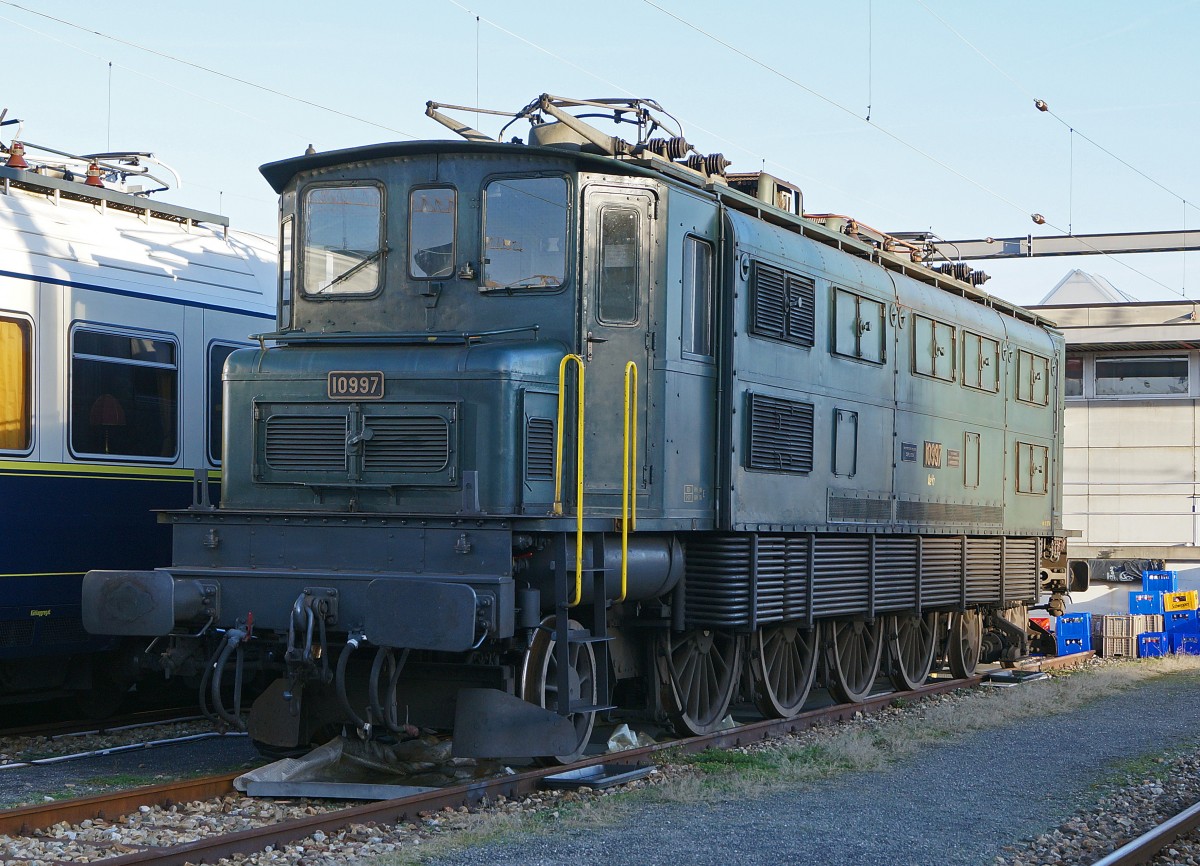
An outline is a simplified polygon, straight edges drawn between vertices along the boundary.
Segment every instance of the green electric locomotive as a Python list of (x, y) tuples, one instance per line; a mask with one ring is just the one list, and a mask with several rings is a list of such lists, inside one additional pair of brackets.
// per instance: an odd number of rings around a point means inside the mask
[[(227, 684), (246, 659), (278, 675), (249, 711), (250, 735), (271, 748), (299, 747), (338, 727), (402, 737), (414, 727), (452, 730), (458, 755), (571, 757), (585, 750), (597, 715), (649, 714), (690, 735), (716, 729), (740, 695), (774, 718), (799, 714), (816, 682), (842, 701), (860, 701), (884, 678), (899, 690), (923, 684), (936, 662), (965, 677), (982, 659), (1014, 658), (1028, 652), (1027, 613), (1044, 588), (1061, 590), (1062, 338), (1046, 320), (985, 293), (962, 264), (930, 265), (931, 250), (839, 216), (805, 214), (799, 189), (765, 173), (730, 174), (721, 154), (699, 155), (651, 100), (569, 100), (543, 95), (511, 117), (529, 121), (528, 142), (493, 139), (429, 106), (426, 112), (465, 139), (385, 144), (290, 158), (261, 169), (281, 197), (279, 327), (226, 363), (222, 502), (163, 514), (174, 530), (174, 563), (154, 571), (90, 572), (85, 582), (89, 629), (111, 634), (171, 636), (166, 649), (217, 636), (206, 688), (218, 714), (241, 721)], [(623, 138), (601, 131), (597, 115), (637, 129)]]

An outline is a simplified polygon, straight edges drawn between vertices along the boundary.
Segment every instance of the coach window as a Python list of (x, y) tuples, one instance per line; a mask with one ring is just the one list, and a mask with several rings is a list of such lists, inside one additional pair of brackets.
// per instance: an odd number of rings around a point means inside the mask
[(0, 317), (0, 450), (27, 451), (31, 446), (32, 365), (31, 360), (32, 341), (30, 322), (6, 317)]
[(302, 284), (304, 293), (309, 296), (323, 297), (372, 294), (379, 289), (382, 270), (381, 263), (386, 251), (382, 238), (383, 218), (381, 189), (375, 185), (310, 187), (304, 194)]
[(1095, 362), (1095, 396), (1180, 395), (1189, 394), (1188, 360), (1185, 355), (1169, 356), (1136, 356), (1096, 357)]
[(440, 279), (452, 276), (455, 259), (456, 209), (456, 191), (449, 187), (426, 187), (412, 190), (410, 194), (408, 250), (410, 276), (416, 279)]
[(207, 373), (208, 381), (207, 406), (208, 428), (208, 454), (210, 462), (217, 466), (221, 463), (223, 438), (223, 391), (222, 372), (226, 360), (238, 346), (228, 344), (214, 343), (209, 348), (208, 368)]
[(711, 357), (713, 353), (713, 248), (711, 244), (696, 237), (687, 236), (684, 240), (683, 274), (682, 351), (687, 356)]
[(166, 459), (174, 458), (178, 449), (178, 384), (177, 345), (173, 340), (158, 336), (132, 334), (77, 328), (72, 334), (71, 393), (71, 443), (74, 454), (98, 457), (113, 456)]
[(501, 292), (508, 290), (558, 289), (565, 282), (568, 232), (568, 192), (566, 180), (561, 177), (502, 178), (489, 182), (484, 189), (484, 248), (482, 258), (482, 292)]

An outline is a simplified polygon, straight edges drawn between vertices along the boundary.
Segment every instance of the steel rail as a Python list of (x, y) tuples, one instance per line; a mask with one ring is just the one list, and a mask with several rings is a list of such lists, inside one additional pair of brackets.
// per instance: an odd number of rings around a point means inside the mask
[(1143, 835), (1134, 839), (1093, 864), (1093, 866), (1137, 866), (1148, 863), (1163, 849), (1180, 837), (1195, 831), (1200, 825), (1200, 803), (1196, 803)]
[[(102, 860), (105, 866), (182, 866), (260, 852), (270, 845), (277, 849), (320, 831), (331, 833), (352, 824), (383, 824), (412, 819), (421, 812), (477, 805), (483, 800), (504, 796), (509, 799), (538, 791), (544, 776), (605, 764), (646, 764), (655, 754), (669, 750), (688, 755), (712, 748), (729, 748), (774, 738), (880, 711), (893, 704), (897, 699), (914, 700), (977, 686), (984, 678), (979, 675), (964, 679), (938, 679), (910, 692), (887, 691), (855, 704), (837, 704), (812, 710), (791, 718), (753, 722), (710, 734), (589, 757), (569, 765), (531, 769), (514, 775), (485, 779), (395, 799), (375, 802), (164, 848), (151, 848)], [(111, 796), (113, 801), (127, 805), (103, 805), (104, 796), (15, 810), (0, 817), (21, 813), (26, 829), (102, 816), (112, 817), (145, 804), (151, 791), (159, 803), (176, 803), (201, 798), (181, 793), (170, 784)], [(213, 797), (231, 793), (233, 774), (196, 782), (214, 785)], [(1059, 667), (1081, 662), (1092, 654), (1083, 653), (1054, 660)], [(53, 819), (40, 817), (42, 809), (62, 807)], [(67, 813), (72, 804), (85, 806), (83, 812)], [(82, 816), (73, 820), (69, 813)]]
[(99, 721), (71, 720), (0, 729), (0, 738), (17, 737), (38, 737), (51, 739), (55, 737), (110, 733), (127, 729), (167, 723), (199, 720), (204, 717), (197, 714), (194, 707), (177, 707), (135, 712)]
[[(854, 717), (858, 713), (876, 713), (899, 698), (914, 699), (976, 686), (982, 678), (977, 676), (967, 679), (936, 681), (906, 693), (886, 692), (856, 704), (839, 704), (806, 712), (791, 719), (756, 722), (700, 736), (590, 757), (568, 766), (537, 768), (514, 775), (476, 781), (406, 797), (371, 803), (164, 848), (152, 848), (104, 859), (105, 866), (184, 866), (189, 863), (214, 862), (220, 858), (256, 853), (271, 845), (277, 849), (321, 831), (331, 833), (354, 823), (384, 824), (415, 818), (419, 812), (478, 805), (480, 801), (505, 796), (509, 799), (538, 791), (543, 777), (564, 771), (605, 764), (647, 763), (651, 756), (670, 749), (689, 755), (710, 748), (725, 748), (763, 740)], [(173, 802), (181, 802), (178, 796), (170, 795)], [(42, 807), (30, 807), (30, 813)]]
[(74, 824), (98, 818), (111, 821), (139, 809), (143, 805), (156, 805), (167, 808), (175, 804), (223, 796), (234, 791), (233, 780), (245, 770), (220, 775), (161, 784), (124, 791), (0, 811), (0, 833), (11, 835), (27, 834), (63, 822)]

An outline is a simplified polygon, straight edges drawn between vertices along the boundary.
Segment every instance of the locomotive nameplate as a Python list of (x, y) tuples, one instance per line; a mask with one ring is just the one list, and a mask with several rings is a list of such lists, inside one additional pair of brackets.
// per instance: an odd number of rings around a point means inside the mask
[(384, 377), (382, 371), (333, 371), (328, 374), (327, 385), (327, 395), (330, 399), (345, 400), (380, 399), (384, 396)]

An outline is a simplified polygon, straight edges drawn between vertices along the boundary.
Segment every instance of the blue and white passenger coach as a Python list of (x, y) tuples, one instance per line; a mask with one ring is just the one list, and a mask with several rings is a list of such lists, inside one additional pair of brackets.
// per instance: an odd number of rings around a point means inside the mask
[(152, 509), (185, 506), (192, 501), (193, 473), (219, 475), (221, 456), (221, 369), (228, 354), (268, 326), (274, 309), (274, 241), (247, 233), (229, 231), (227, 218), (155, 201), (135, 184), (158, 185), (144, 175), (148, 155), (112, 155), (79, 161), (46, 150), (42, 160), (17, 142), (0, 149), (0, 495), (0, 703), (73, 693), (87, 713), (111, 711), (136, 674), (131, 643), (93, 637), (82, 628), (79, 584), (88, 568), (159, 564), (170, 556), (170, 528), (158, 525)]

